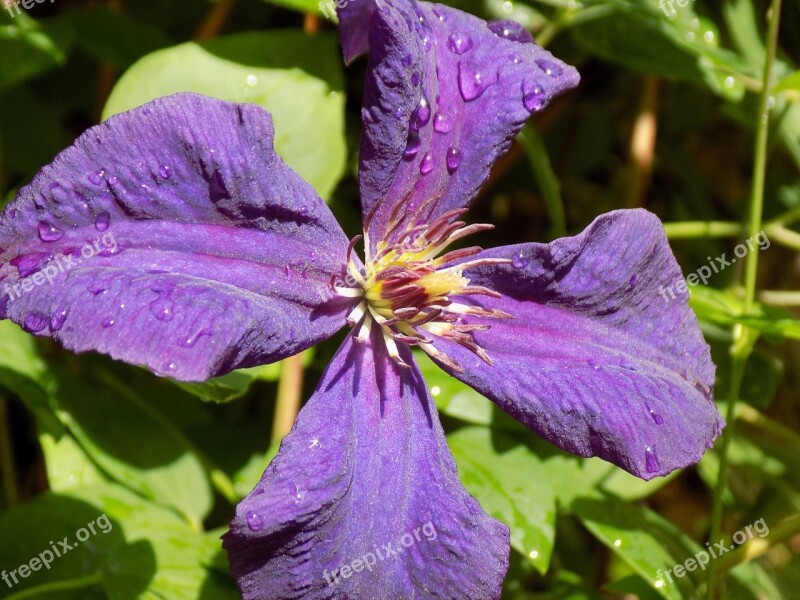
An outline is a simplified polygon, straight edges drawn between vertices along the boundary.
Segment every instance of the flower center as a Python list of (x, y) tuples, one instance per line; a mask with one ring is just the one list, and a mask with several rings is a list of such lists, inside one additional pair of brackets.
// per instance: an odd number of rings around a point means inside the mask
[(458, 209), (447, 213), (430, 223), (419, 226), (411, 225), (391, 243), (382, 240), (376, 245), (375, 255), (371, 257), (370, 246), (366, 241), (366, 267), (361, 270), (351, 258), (353, 249), (362, 236), (353, 239), (348, 252), (348, 279), (355, 283), (352, 287), (332, 287), (341, 296), (362, 298), (348, 317), (348, 324), (360, 326), (356, 340), (362, 342), (368, 340), (374, 322), (381, 326), (384, 341), (391, 358), (401, 366), (408, 366), (400, 357), (396, 342), (418, 346), (432, 357), (458, 371), (464, 370), (437, 348), (433, 337), (448, 339), (469, 349), (490, 365), (491, 361), (485, 350), (474, 342), (473, 332), (490, 329), (489, 325), (464, 324), (461, 320), (467, 315), (498, 318), (511, 318), (505, 313), (458, 302), (458, 296), (480, 295), (499, 297), (497, 293), (485, 287), (472, 286), (463, 271), (479, 265), (511, 263), (505, 259), (486, 259), (464, 260), (481, 252), (479, 247), (464, 248), (442, 254), (452, 243), (470, 234), (494, 228), (484, 224), (467, 225), (458, 219), (467, 209)]

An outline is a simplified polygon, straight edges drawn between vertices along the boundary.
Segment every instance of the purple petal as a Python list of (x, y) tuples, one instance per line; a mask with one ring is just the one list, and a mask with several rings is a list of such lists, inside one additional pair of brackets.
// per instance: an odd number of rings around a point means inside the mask
[(563, 449), (584, 456), (599, 456), (646, 480), (697, 462), (725, 426), (712, 400), (715, 367), (685, 293), (667, 302), (659, 291), (682, 280), (681, 272), (670, 249), (659, 220), (645, 210), (618, 211), (601, 216), (579, 236), (557, 240), (549, 245), (528, 244), (487, 251), (481, 257), (508, 258), (512, 264), (478, 267), (465, 271), (472, 284), (486, 286), (504, 294), (501, 299), (480, 300), (480, 305), (512, 314), (513, 320), (467, 319), (492, 325), (489, 331), (475, 333), (475, 339), (488, 353), (495, 365), (489, 366), (452, 342), (436, 345), (463, 366), (464, 374), (453, 374), (488, 397), (528, 427)]
[(348, 58), (369, 49), (370, 57), (362, 112), (364, 127), (361, 149), (360, 182), (364, 215), (376, 211), (368, 229), (373, 246), (384, 237), (393, 212), (408, 220), (418, 210), (428, 219), (469, 204), (487, 178), (492, 164), (505, 150), (531, 113), (543, 109), (554, 97), (578, 84), (578, 72), (527, 40), (521, 26), (509, 21), (490, 23), (448, 7), (409, 0), (360, 0), (349, 2), (340, 12), (342, 45)]
[(0, 304), (0, 317), (11, 319), (35, 334), (52, 336), (73, 351), (95, 350), (181, 380), (200, 380), (238, 368), (275, 361), (295, 353), (329, 336), (342, 326), (347, 307), (332, 301), (327, 281), (344, 265), (348, 241), (330, 212), (313, 190), (274, 153), (271, 117), (257, 106), (236, 105), (188, 93), (157, 100), (92, 128), (47, 166), (0, 216), (0, 247), (5, 249), (0, 275), (5, 308)]
[[(509, 534), (507, 527), (486, 515), (460, 482), (433, 403), (418, 368), (402, 371), (382, 352), (375, 358), (370, 344), (356, 345), (350, 336), (334, 358), (316, 392), (302, 412), (275, 459), (251, 494), (241, 503), (224, 542), (234, 574), (246, 599), (401, 598), (498, 598), (508, 562)], [(410, 353), (404, 348), (404, 360), (411, 362)]]

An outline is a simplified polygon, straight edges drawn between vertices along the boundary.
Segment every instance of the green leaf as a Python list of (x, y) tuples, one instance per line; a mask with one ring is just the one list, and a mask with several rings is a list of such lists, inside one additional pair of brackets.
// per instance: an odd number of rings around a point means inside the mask
[(201, 460), (194, 453), (191, 444), (154, 409), (138, 399), (135, 392), (124, 394), (113, 394), (101, 387), (95, 386), (90, 387), (71, 376), (63, 376), (60, 381), (57, 399), (59, 418), (95, 463), (113, 479), (148, 498), (174, 508), (198, 528), (211, 509), (213, 502), (210, 484)]
[(45, 27), (23, 13), (15, 18), (11, 24), (3, 25), (2, 22), (11, 20), (4, 9), (0, 13), (0, 66), (0, 89), (19, 83), (53, 68), (65, 64), (71, 40), (71, 32), (59, 22)]
[(49, 569), (40, 568), (14, 587), (13, 593), (25, 593), (27, 597), (48, 597), (69, 599), (106, 598), (137, 598), (154, 599), (237, 598), (232, 582), (212, 573), (210, 569), (217, 559), (220, 547), (219, 541), (193, 531), (173, 512), (153, 504), (119, 486), (109, 484), (76, 489), (62, 494), (46, 493), (24, 505), (0, 515), (0, 527), (6, 539), (13, 539), (16, 543), (0, 545), (0, 564), (11, 569), (29, 562), (54, 545), (64, 551), (59, 541), (65, 540), (72, 549), (52, 561)]
[(540, 459), (526, 446), (498, 431), (482, 427), (467, 427), (448, 436), (448, 442), (458, 465), (460, 477), (466, 487), (479, 501), (486, 512), (507, 524), (511, 531), (511, 546), (531, 560), (532, 564), (542, 573), (546, 572), (549, 566), (555, 534), (555, 498)]
[(572, 506), (574, 512), (585, 526), (605, 545), (622, 559), (655, 590), (667, 599), (676, 600), (693, 598), (698, 582), (697, 571), (687, 572), (684, 577), (667, 576), (666, 571), (694, 556), (701, 549), (676, 527), (648, 509), (607, 497), (576, 500)]
[(276, 149), (279, 155), (318, 191), (324, 199), (328, 199), (345, 170), (346, 148), (344, 133), (344, 96), (337, 38), (331, 35), (306, 36), (298, 31), (285, 30), (237, 34), (218, 38), (202, 44), (187, 43), (153, 53), (140, 60), (123, 76), (114, 89), (103, 112), (104, 118), (143, 104), (155, 98), (179, 92), (193, 92), (234, 102), (258, 104), (268, 110), (274, 119)]
[(54, 493), (79, 487), (104, 483), (108, 481), (82, 448), (70, 434), (64, 434), (59, 439), (48, 433), (40, 435), (39, 440), (44, 456), (49, 487)]
[(779, 82), (773, 89), (774, 92), (788, 91), (789, 90), (796, 91), (800, 91), (800, 71), (796, 71)]
[(331, 11), (329, 4), (333, 4), (333, 12), (335, 12), (335, 4), (317, 0), (266, 0), (271, 4), (301, 12), (308, 13), (326, 13), (322, 10), (322, 6), (325, 6), (328, 11)]
[(768, 335), (776, 336), (781, 338), (800, 339), (800, 320), (792, 318), (791, 314), (783, 309), (756, 303), (751, 314), (743, 315), (743, 302), (738, 298), (730, 294), (704, 286), (695, 286), (690, 288), (691, 292), (690, 305), (700, 319), (719, 325), (727, 325), (742, 324)]

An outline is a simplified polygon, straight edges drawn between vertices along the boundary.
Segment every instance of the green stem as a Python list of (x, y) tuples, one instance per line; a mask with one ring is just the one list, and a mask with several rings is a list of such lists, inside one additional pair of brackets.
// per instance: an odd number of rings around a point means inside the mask
[(6, 506), (11, 507), (15, 505), (18, 501), (19, 496), (17, 488), (17, 475), (11, 437), (11, 431), (8, 421), (8, 403), (6, 398), (0, 395), (0, 466), (3, 474), (2, 479), (4, 494), (6, 502)]
[(736, 237), (741, 234), (742, 229), (741, 223), (718, 221), (689, 221), (685, 222), (666, 223), (664, 226), (668, 238), (673, 239), (696, 238), (702, 237), (711, 238)]
[[(753, 174), (748, 231), (751, 239), (759, 233), (762, 227), (769, 126), (769, 98), (772, 87), (773, 69), (777, 47), (781, 5), (781, 0), (772, 0), (769, 17), (769, 29), (767, 37), (767, 52), (759, 98), (759, 108), (754, 155)], [(734, 328), (734, 339), (731, 349), (732, 358), (730, 391), (728, 401), (727, 429), (724, 433), (720, 450), (720, 465), (713, 503), (710, 539), (712, 543), (720, 538), (724, 508), (723, 496), (727, 485), (727, 468), (730, 445), (734, 435), (736, 405), (741, 389), (745, 367), (757, 336), (741, 325)], [(745, 295), (743, 309), (744, 314), (751, 313), (755, 303), (759, 252), (760, 248), (756, 246), (748, 255), (745, 267)], [(717, 582), (717, 565), (713, 564), (709, 570), (708, 600), (714, 600)]]
[(103, 578), (101, 571), (78, 579), (52, 582), (28, 588), (8, 596), (5, 600), (21, 600), (27, 598), (39, 598), (43, 595), (53, 593), (92, 587), (102, 584)]
[(277, 442), (287, 435), (293, 426), (300, 408), (302, 397), (302, 387), (304, 374), (303, 355), (299, 354), (283, 360), (273, 424), (272, 437), (273, 444)]
[(791, 538), (800, 533), (800, 515), (796, 515), (785, 520), (769, 532), (768, 537), (752, 539), (732, 551), (725, 554), (716, 561), (715, 566), (717, 573), (724, 572), (733, 568), (740, 564), (753, 560), (764, 554), (771, 548)]
[(518, 138), (524, 147), (532, 171), (538, 183), (551, 223), (551, 237), (556, 239), (567, 235), (565, 208), (561, 194), (559, 181), (553, 170), (547, 149), (539, 132), (535, 125), (531, 123), (524, 128)]

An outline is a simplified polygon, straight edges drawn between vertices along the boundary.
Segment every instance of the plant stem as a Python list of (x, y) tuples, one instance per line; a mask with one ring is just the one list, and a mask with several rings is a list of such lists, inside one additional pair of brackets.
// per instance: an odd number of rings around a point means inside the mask
[(535, 124), (530, 123), (523, 128), (518, 138), (525, 149), (529, 164), (539, 187), (551, 223), (549, 235), (553, 238), (566, 237), (567, 231), (565, 210), (561, 194), (559, 181), (554, 172), (551, 164), (546, 146)]
[(232, 11), (235, 4), (235, 0), (217, 0), (205, 20), (198, 29), (193, 38), (197, 41), (201, 41), (213, 38), (218, 35), (224, 26)]
[(5, 600), (21, 600), (27, 598), (40, 598), (45, 595), (68, 590), (74, 590), (92, 587), (102, 584), (103, 576), (101, 572), (97, 572), (90, 575), (70, 580), (56, 581), (28, 588), (20, 591), (5, 598)]
[(720, 221), (688, 221), (684, 222), (665, 223), (664, 226), (668, 238), (675, 239), (706, 237), (711, 238), (735, 237), (741, 234), (743, 226), (739, 223)]
[(284, 360), (282, 364), (282, 370), (279, 385), (272, 434), (272, 442), (274, 443), (280, 440), (288, 434), (292, 427), (299, 411), (301, 402), (303, 377), (304, 373), (303, 358), (302, 353)]
[(11, 429), (8, 422), (8, 403), (6, 398), (0, 395), (0, 466), (3, 474), (2, 479), (3, 489), (7, 507), (12, 507), (18, 502), (17, 475), (11, 437)]
[[(772, 88), (773, 69), (777, 47), (781, 5), (782, 0), (772, 0), (769, 15), (769, 28), (767, 38), (767, 51), (758, 106), (759, 106), (754, 155), (752, 191), (751, 190), (748, 232), (752, 240), (760, 231), (762, 226), (769, 125), (769, 99)], [(757, 336), (745, 327), (737, 325), (734, 329), (734, 339), (731, 349), (732, 357), (730, 391), (728, 399), (727, 429), (723, 434), (717, 483), (715, 487), (710, 539), (711, 544), (720, 538), (724, 508), (723, 496), (727, 486), (727, 468), (730, 445), (734, 435), (736, 404), (740, 394), (745, 368)], [(743, 309), (744, 314), (751, 314), (755, 301), (760, 247), (756, 246), (748, 255), (745, 267), (745, 295)], [(709, 581), (707, 591), (707, 600), (714, 600), (717, 582), (717, 568), (713, 563), (709, 571)]]

